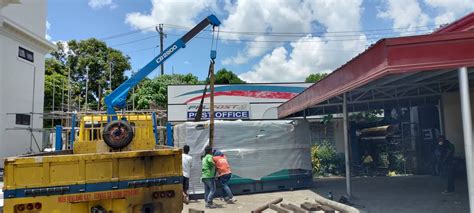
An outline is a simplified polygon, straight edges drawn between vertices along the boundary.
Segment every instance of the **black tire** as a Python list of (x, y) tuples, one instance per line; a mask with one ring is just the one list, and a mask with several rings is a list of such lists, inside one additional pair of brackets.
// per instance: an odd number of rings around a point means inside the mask
[(107, 124), (104, 128), (103, 134), (103, 138), (106, 144), (110, 147), (114, 149), (120, 149), (130, 144), (134, 136), (133, 131), (131, 126), (128, 122), (120, 120), (116, 120)]

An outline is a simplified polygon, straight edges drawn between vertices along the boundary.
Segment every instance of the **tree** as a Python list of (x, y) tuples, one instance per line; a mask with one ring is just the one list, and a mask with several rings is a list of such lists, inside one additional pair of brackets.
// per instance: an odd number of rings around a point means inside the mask
[(67, 77), (63, 75), (60, 73), (53, 73), (49, 75), (45, 75), (44, 100), (44, 108), (49, 111), (49, 110), (53, 111), (53, 98), (54, 100), (54, 109), (57, 110), (61, 109), (61, 105), (65, 97), (66, 99), (67, 97)]
[(311, 74), (305, 79), (306, 84), (307, 83), (314, 83), (318, 82), (330, 74), (326, 73), (317, 73), (313, 74), (315, 73)]
[(246, 82), (242, 80), (235, 74), (231, 71), (224, 68), (223, 68), (219, 70), (218, 71), (215, 75), (215, 83), (218, 84), (239, 84), (246, 83)]
[(149, 109), (152, 103), (156, 104), (160, 109), (166, 109), (167, 103), (167, 86), (173, 84), (198, 84), (199, 82), (197, 77), (191, 74), (185, 74), (187, 75), (179, 74), (175, 74), (169, 75), (165, 74), (153, 79), (146, 79), (140, 84), (136, 90), (135, 94), (133, 94), (131, 98), (135, 100), (137, 109)]
[[(126, 80), (125, 71), (130, 70), (131, 66), (129, 60), (131, 59), (118, 50), (108, 47), (105, 42), (93, 38), (79, 41), (73, 40), (66, 42), (57, 42), (58, 50), (51, 53), (52, 58), (46, 59), (46, 76), (57, 74), (67, 77), (69, 73), (74, 87), (80, 88), (72, 91), (72, 102), (77, 103), (81, 105), (85, 104), (85, 98), (87, 99), (89, 106), (95, 109), (100, 108), (100, 101), (108, 91), (110, 80), (110, 72), (111, 74), (111, 83), (112, 91)], [(52, 97), (47, 94), (45, 96), (45, 104), (51, 102)], [(87, 98), (85, 92), (87, 78), (88, 80), (88, 93)]]

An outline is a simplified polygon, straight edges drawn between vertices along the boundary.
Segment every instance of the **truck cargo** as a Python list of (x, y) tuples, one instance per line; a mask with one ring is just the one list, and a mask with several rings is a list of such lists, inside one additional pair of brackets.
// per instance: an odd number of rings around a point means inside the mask
[(8, 158), (5, 162), (4, 191), (5, 203), (4, 212), (88, 212), (94, 210), (111, 210), (115, 212), (180, 212), (182, 207), (181, 162), (181, 151), (177, 149), (162, 149), (149, 151), (134, 151), (103, 153), (74, 154), (70, 151)]
[[(104, 98), (107, 114), (91, 113), (78, 117), (79, 123), (79, 133), (76, 139), (76, 114), (72, 114), (71, 125), (69, 133), (70, 143), (66, 146), (70, 150), (58, 151), (62, 148), (61, 125), (57, 129), (59, 135), (55, 145), (58, 149), (54, 152), (29, 155), (7, 158), (4, 162), (4, 212), (91, 212), (95, 213), (110, 212), (181, 212), (183, 207), (182, 174), (181, 149), (159, 146), (159, 139), (156, 113), (127, 114), (123, 111), (126, 107), (129, 91), (160, 65), (189, 42), (196, 35), (210, 25), (214, 28), (220, 25), (220, 21), (214, 15), (210, 15), (165, 50), (114, 90)], [(211, 52), (211, 66), (213, 67), (217, 52), (214, 48)]]
[(123, 123), (122, 118), (133, 125), (133, 131), (128, 133), (135, 135), (129, 144), (119, 149), (115, 149), (107, 145), (104, 141), (104, 130), (107, 123), (107, 115), (100, 116), (86, 115), (80, 119), (79, 137), (74, 141), (72, 150), (68, 150), (6, 158), (5, 163), (4, 186), (5, 212), (103, 212), (107, 211), (120, 212), (180, 212), (182, 208), (182, 185), (181, 150), (163, 146), (156, 146), (154, 138), (152, 115), (134, 115), (120, 116), (121, 121), (115, 123)]

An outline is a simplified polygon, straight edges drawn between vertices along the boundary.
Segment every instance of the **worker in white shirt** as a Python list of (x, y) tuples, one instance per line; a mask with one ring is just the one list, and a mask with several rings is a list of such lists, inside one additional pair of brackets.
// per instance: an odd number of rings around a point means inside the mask
[(190, 148), (187, 144), (183, 148), (182, 160), (183, 178), (183, 189), (184, 201), (187, 205), (189, 202), (189, 196), (188, 192), (189, 186), (189, 181), (192, 164), (192, 158), (189, 154)]

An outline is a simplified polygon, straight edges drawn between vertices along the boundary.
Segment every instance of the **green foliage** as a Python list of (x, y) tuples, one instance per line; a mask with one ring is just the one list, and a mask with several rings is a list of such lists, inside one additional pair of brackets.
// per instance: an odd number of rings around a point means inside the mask
[(153, 79), (148, 79), (142, 82), (138, 87), (137, 91), (132, 96), (136, 103), (136, 109), (149, 109), (151, 104), (154, 103), (157, 107), (162, 109), (166, 109), (167, 103), (167, 85), (184, 84), (198, 84), (199, 82), (197, 77), (191, 74), (187, 74), (185, 75), (181, 74), (177, 74), (167, 75), (166, 74)]
[(313, 168), (313, 172), (317, 175), (321, 176), (334, 175), (340, 175), (344, 173), (344, 157), (341, 152), (339, 155), (333, 145), (326, 141), (323, 142), (323, 143), (313, 146), (311, 150), (311, 156)]
[(383, 110), (370, 110), (372, 111), (368, 111), (353, 113), (351, 113), (350, 118), (351, 121), (362, 122), (364, 122), (369, 123), (378, 121), (383, 119), (383, 117), (381, 116), (383, 112)]
[(333, 115), (331, 114), (327, 114), (329, 115), (325, 115), (322, 120), (321, 122), (323, 125), (327, 125), (330, 124), (333, 119)]
[(246, 83), (246, 82), (242, 80), (235, 74), (231, 71), (224, 68), (223, 68), (219, 70), (218, 71), (215, 75), (215, 83), (218, 84), (239, 84)]
[(53, 105), (53, 98), (54, 96), (54, 101), (55, 109), (60, 109), (63, 97), (63, 93), (66, 99), (67, 95), (67, 77), (59, 73), (53, 73), (45, 76), (45, 85), (44, 89), (45, 95), (44, 105), (47, 110), (51, 109)]
[(45, 75), (49, 75), (58, 74), (63, 76), (67, 76), (67, 70), (65, 65), (58, 60), (54, 58), (46, 58), (45, 61)]
[[(71, 97), (73, 103), (76, 107), (85, 103), (85, 91), (87, 75), (86, 66), (89, 70), (88, 97), (87, 95), (88, 103), (96, 109), (101, 100), (104, 96), (109, 87), (109, 79), (110, 71), (112, 74), (112, 89), (116, 88), (126, 80), (125, 71), (130, 70), (131, 66), (129, 62), (130, 58), (124, 55), (118, 50), (108, 47), (105, 42), (93, 38), (79, 41), (73, 40), (66, 42), (57, 42), (58, 50), (51, 53), (51, 58), (46, 59), (45, 65), (47, 76), (55, 76), (54, 79), (59, 77), (54, 75), (60, 75), (66, 77), (70, 74), (72, 84)], [(45, 95), (45, 108), (51, 108), (52, 97), (47, 92)]]
[(314, 83), (318, 82), (330, 74), (326, 73), (312, 73), (314, 74), (310, 74), (305, 80), (306, 83)]
[(406, 169), (406, 165), (407, 161), (406, 157), (403, 153), (399, 152), (395, 152), (397, 153), (392, 153), (394, 154), (389, 157), (391, 158), (390, 161), (392, 165), (391, 164), (391, 169), (396, 171), (399, 174), (405, 174), (407, 173)]

